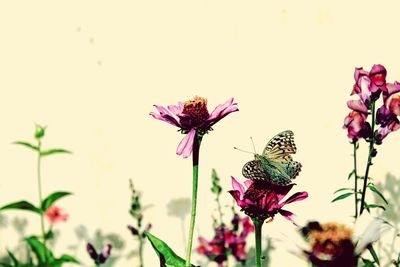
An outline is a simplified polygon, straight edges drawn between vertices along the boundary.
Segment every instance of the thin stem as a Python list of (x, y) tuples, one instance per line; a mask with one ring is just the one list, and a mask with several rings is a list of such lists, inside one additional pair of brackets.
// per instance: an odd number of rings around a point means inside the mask
[(218, 206), (218, 210), (220, 222), (219, 224), (222, 225), (223, 223), (223, 216), (220, 202), (219, 197), (220, 195), (218, 194), (216, 198), (217, 206)]
[(255, 229), (255, 239), (256, 259), (255, 257), (256, 263), (256, 267), (262, 267), (261, 262), (262, 244), (261, 245), (262, 237), (262, 228), (264, 220), (260, 220), (259, 218), (254, 218), (252, 219)]
[(354, 173), (355, 181), (354, 186), (355, 204), (355, 217), (357, 220), (358, 214), (358, 187), (357, 189), (358, 182), (357, 165), (357, 141), (354, 141), (353, 144), (353, 149), (354, 167)]
[(195, 222), (197, 202), (198, 177), (199, 154), (200, 146), (202, 138), (201, 136), (197, 136), (197, 133), (194, 139), (192, 155), (193, 163), (193, 176), (192, 195), (191, 216), (189, 234), (186, 255), (186, 262), (185, 266), (190, 267), (191, 265), (191, 253), (192, 249), (193, 237)]
[(372, 118), (371, 129), (372, 127), (371, 133), (372, 131), (372, 136), (370, 142), (368, 158), (367, 166), (366, 167), (366, 171), (364, 176), (364, 180), (362, 194), (360, 212), (359, 214), (361, 215), (364, 209), (365, 203), (365, 199), (367, 183), (370, 166), (372, 165), (372, 159), (373, 155), (372, 155), (374, 147), (375, 138), (374, 137), (375, 117), (375, 101), (373, 101), (372, 104), (371, 112)]
[[(39, 207), (42, 207), (43, 199), (42, 192), (41, 173), (41, 142), (39, 139), (38, 144), (38, 151), (37, 170), (38, 187), (39, 201)], [(46, 266), (47, 264), (47, 252), (45, 230), (44, 216), (44, 212), (43, 210), (40, 214), (41, 231), (43, 240), (43, 244), (45, 249), (46, 250), (44, 254)]]

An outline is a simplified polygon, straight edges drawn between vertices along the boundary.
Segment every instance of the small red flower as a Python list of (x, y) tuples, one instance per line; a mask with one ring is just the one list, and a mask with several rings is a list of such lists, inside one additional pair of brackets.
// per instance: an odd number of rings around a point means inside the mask
[(62, 221), (66, 221), (68, 218), (68, 214), (64, 213), (63, 213), (62, 209), (57, 206), (55, 206), (53, 205), (46, 210), (45, 215), (47, 217), (51, 224), (55, 224)]
[(150, 115), (157, 119), (168, 123), (179, 128), (182, 133), (186, 135), (177, 147), (176, 153), (186, 158), (190, 156), (192, 152), (194, 139), (196, 134), (201, 136), (211, 130), (213, 125), (232, 112), (238, 111), (237, 104), (233, 102), (233, 98), (228, 99), (225, 103), (217, 106), (213, 112), (210, 115), (207, 108), (207, 100), (204, 98), (196, 96), (193, 100), (189, 100), (183, 103), (179, 101), (178, 105), (170, 105), (166, 108), (158, 105), (154, 105), (158, 112), (159, 113), (151, 112)]

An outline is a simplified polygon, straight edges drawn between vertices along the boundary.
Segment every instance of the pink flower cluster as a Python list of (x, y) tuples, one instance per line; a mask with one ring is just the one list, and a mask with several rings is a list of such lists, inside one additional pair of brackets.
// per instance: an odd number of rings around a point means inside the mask
[[(361, 138), (368, 140), (374, 135), (376, 144), (380, 144), (385, 137), (391, 132), (398, 130), (400, 127), (400, 123), (397, 116), (400, 116), (400, 85), (398, 82), (390, 83), (386, 83), (386, 78), (387, 72), (385, 67), (376, 63), (369, 72), (361, 68), (356, 68), (354, 75), (355, 83), (351, 95), (356, 95), (360, 98), (356, 100), (348, 100), (347, 105), (351, 110), (344, 120), (344, 128), (347, 129), (347, 136), (354, 141), (356, 141)], [(376, 113), (376, 123), (380, 126), (373, 134), (371, 126), (367, 120), (373, 104), (382, 96), (383, 103)]]
[[(254, 231), (254, 228), (250, 221), (249, 217), (242, 218), (237, 214), (235, 214), (232, 220), (232, 226), (233, 227), (229, 228), (224, 225), (221, 225), (215, 228), (215, 235), (212, 240), (208, 241), (203, 237), (199, 237), (199, 241), (200, 245), (197, 249), (198, 253), (207, 257), (211, 261), (216, 262), (219, 266), (223, 266), (223, 263), (228, 259), (228, 255), (233, 255), (237, 261), (241, 262), (245, 262), (247, 258), (246, 251), (246, 239), (249, 234)], [(241, 228), (241, 231), (238, 229)]]

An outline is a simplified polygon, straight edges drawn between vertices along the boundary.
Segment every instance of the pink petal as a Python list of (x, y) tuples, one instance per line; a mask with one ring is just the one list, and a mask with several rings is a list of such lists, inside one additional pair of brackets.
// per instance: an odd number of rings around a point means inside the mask
[(185, 158), (189, 157), (192, 152), (193, 148), (193, 142), (196, 134), (196, 130), (195, 129), (191, 129), (189, 133), (185, 136), (179, 144), (176, 152), (179, 155), (183, 155), (184, 159)]
[(235, 200), (238, 206), (242, 207), (242, 208), (247, 206), (249, 204), (245, 202), (247, 200), (243, 201), (241, 200), (242, 196), (240, 192), (237, 190), (231, 190), (227, 192), (230, 193)]
[(396, 81), (396, 82), (392, 84), (393, 83), (388, 83), (386, 84), (387, 88), (387, 91), (388, 95), (391, 95), (395, 93), (400, 92), (400, 83)]
[(307, 198), (308, 197), (308, 193), (304, 191), (302, 192), (298, 192), (294, 194), (286, 200), (280, 204), (280, 207), (284, 207), (282, 206), (295, 202), (303, 200)]
[(294, 221), (294, 219), (295, 215), (291, 212), (286, 210), (280, 209), (277, 211), (285, 218), (290, 221), (296, 226), (298, 226)]
[(295, 184), (291, 184), (289, 185), (284, 187), (283, 189), (276, 192), (276, 197), (278, 198), (278, 202), (280, 202), (288, 193), (292, 188), (294, 185)]
[(152, 112), (150, 112), (149, 115), (150, 115), (156, 119), (166, 122), (177, 127), (180, 127), (180, 123), (172, 117), (168, 117), (167, 115), (162, 116), (162, 115)]
[(244, 183), (247, 189), (248, 188), (253, 184), (253, 181), (249, 179), (247, 179)]
[(208, 122), (212, 125), (214, 124), (227, 115), (232, 112), (238, 111), (237, 105), (238, 104), (234, 103), (233, 104), (234, 98), (230, 98), (223, 104), (217, 106), (211, 114), (207, 120), (207, 122)]
[(231, 177), (232, 187), (233, 189), (239, 191), (240, 193), (241, 198), (244, 195), (245, 189), (242, 184), (240, 184), (232, 175)]
[(361, 113), (368, 114), (368, 110), (367, 108), (361, 100), (350, 100), (348, 101), (347, 102), (347, 106), (351, 109), (355, 111), (357, 111)]
[(177, 116), (182, 113), (183, 110), (183, 106), (182, 108), (179, 106), (174, 105), (170, 105), (167, 107), (169, 111), (173, 114)]

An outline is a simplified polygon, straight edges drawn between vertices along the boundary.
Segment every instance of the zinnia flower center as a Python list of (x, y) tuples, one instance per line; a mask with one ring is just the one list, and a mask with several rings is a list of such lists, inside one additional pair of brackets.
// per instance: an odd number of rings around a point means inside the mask
[(277, 194), (276, 188), (267, 183), (260, 181), (256, 182), (258, 183), (254, 183), (245, 191), (244, 198), (249, 200), (256, 204), (250, 206), (244, 210), (246, 214), (252, 218), (258, 217), (262, 219), (272, 218), (277, 212), (276, 208), (278, 205), (279, 200)]
[(188, 117), (184, 119), (188, 119), (190, 120), (190, 124), (192, 127), (197, 126), (199, 126), (205, 122), (208, 118), (209, 117), (209, 113), (207, 107), (207, 99), (201, 97), (195, 96), (193, 100), (188, 100), (184, 102), (183, 114), (187, 116)]
[(341, 254), (347, 246), (351, 243), (353, 231), (349, 228), (342, 224), (332, 223), (326, 223), (320, 225), (323, 230), (312, 230), (309, 234), (309, 236), (313, 252), (315, 254), (324, 258), (326, 257), (333, 258)]

